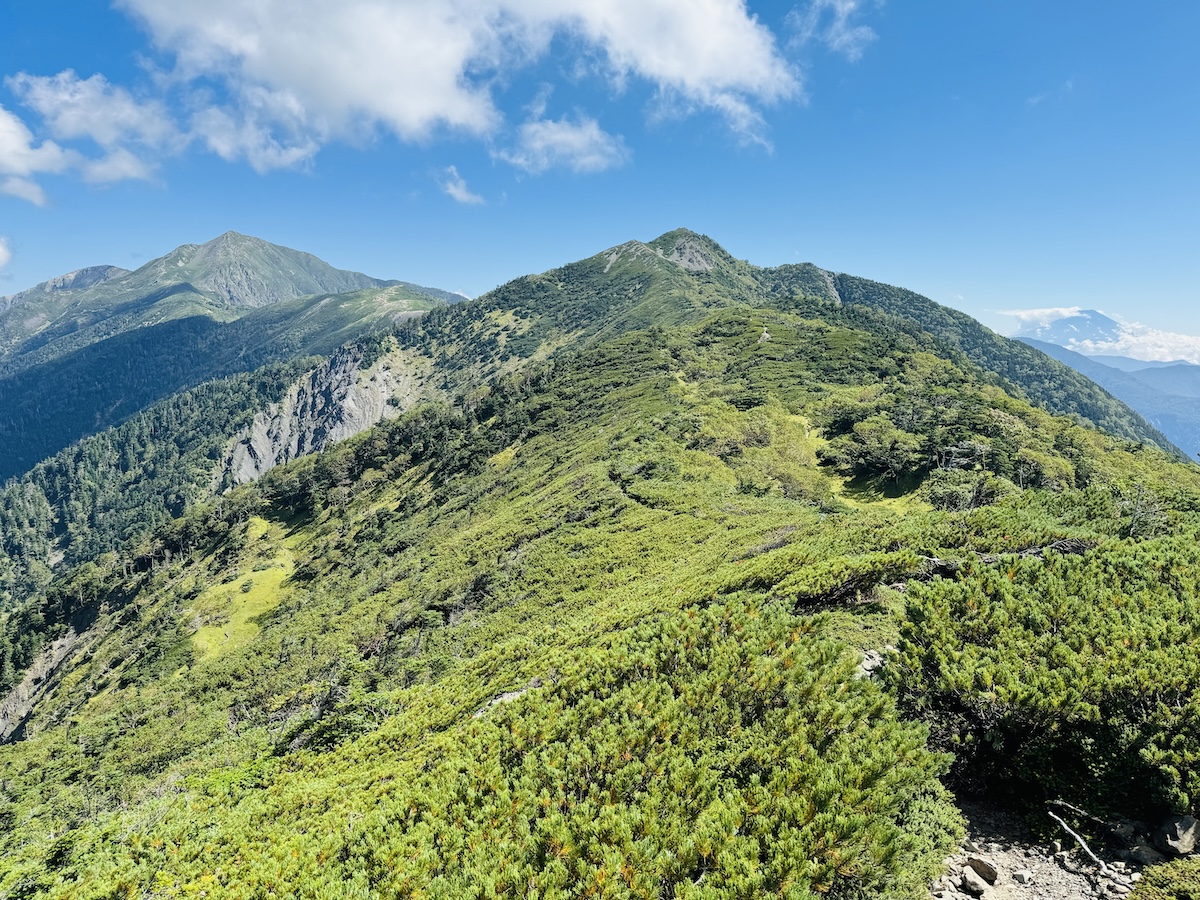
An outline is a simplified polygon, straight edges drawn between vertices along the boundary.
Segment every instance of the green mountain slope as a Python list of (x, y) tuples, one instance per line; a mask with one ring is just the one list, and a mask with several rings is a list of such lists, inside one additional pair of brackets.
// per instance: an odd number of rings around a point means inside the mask
[(0, 317), (0, 360), (8, 372), (47, 361), (114, 334), (192, 315), (205, 314), (224, 320), (235, 318), (242, 310), (262, 307), (312, 294), (337, 293), (384, 286), (388, 283), (357, 273), (337, 270), (312, 255), (274, 245), (256, 238), (230, 232), (202, 245), (185, 245), (133, 272), (98, 266), (44, 284), (5, 299)]
[[(686, 269), (650, 248), (608, 262), (602, 257), (512, 285), (482, 300), (417, 319), (389, 341), (421, 346), (468, 382), (513, 363), (513, 344), (546, 352), (567, 335), (592, 335), (584, 345), (469, 388), (452, 405), (427, 404), (326, 451), (288, 464), (163, 528), (134, 554), (100, 559), (58, 576), (40, 605), (7, 618), (0, 656), (33, 634), (57, 641), (0, 709), (9, 743), (0, 748), (0, 891), (27, 897), (173, 896), (454, 897), (523, 891), (545, 896), (921, 896), (960, 828), (939, 776), (965, 791), (982, 782), (1025, 804), (1050, 797), (1143, 815), (1196, 807), (1200, 786), (1194, 683), (1199, 610), (1191, 587), (1200, 474), (1157, 450), (1111, 438), (1010, 396), (965, 359), (939, 355), (940, 339), (869, 311), (777, 308), (722, 301), (740, 272)], [(855, 677), (862, 650), (898, 646), (881, 679)], [(1021, 687), (1030, 631), (1045, 641), (1036, 691)], [(1179, 655), (1173, 662), (1112, 650), (1119, 633)], [(607, 290), (582, 293), (589, 271)], [(1080, 589), (1070, 568), (1096, 573)]]
[(24, 292), (0, 319), (0, 481), (22, 472), (76, 440), (122, 421), (156, 401), (205, 381), (300, 356), (328, 353), (358, 335), (461, 297), (400, 282), (385, 282), (330, 267), (314, 257), (231, 232), (204, 245), (186, 245), (134, 272), (91, 278), (79, 289), (80, 273), (65, 287)]

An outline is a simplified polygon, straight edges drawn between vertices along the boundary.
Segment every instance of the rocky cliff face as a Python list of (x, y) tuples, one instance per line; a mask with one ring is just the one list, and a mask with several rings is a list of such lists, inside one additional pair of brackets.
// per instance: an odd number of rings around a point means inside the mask
[(429, 396), (430, 359), (393, 350), (366, 368), (360, 351), (346, 348), (296, 382), (282, 400), (256, 415), (252, 424), (234, 439), (214, 476), (214, 489), (255, 480), (273, 467), (314, 452), (367, 429), (410, 408), (417, 399)]

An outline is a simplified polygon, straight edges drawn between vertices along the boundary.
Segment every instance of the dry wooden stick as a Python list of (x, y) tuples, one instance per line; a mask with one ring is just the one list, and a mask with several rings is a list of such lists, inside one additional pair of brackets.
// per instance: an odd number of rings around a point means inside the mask
[(1047, 811), (1049, 816), (1057, 822), (1072, 837), (1077, 841), (1080, 846), (1087, 854), (1100, 868), (1102, 872), (1107, 872), (1109, 867), (1089, 848), (1084, 838), (1067, 825), (1064, 820), (1052, 811)]

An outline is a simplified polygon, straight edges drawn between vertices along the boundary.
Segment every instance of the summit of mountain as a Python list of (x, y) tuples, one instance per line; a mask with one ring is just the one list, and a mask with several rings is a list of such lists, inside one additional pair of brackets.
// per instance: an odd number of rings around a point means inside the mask
[(1097, 310), (1091, 309), (1066, 309), (1062, 310), (1046, 310), (1042, 318), (1030, 317), (1015, 336), (1055, 344), (1078, 352), (1089, 344), (1105, 344), (1119, 341), (1123, 334), (1123, 327), (1119, 322)]
[(0, 297), (0, 313), (25, 304), (33, 305), (50, 298), (65, 298), (75, 293), (122, 276), (130, 274), (130, 270), (108, 265), (101, 265), (88, 267), (62, 275), (12, 295)]
[(300, 356), (332, 353), (339, 345), (367, 331), (463, 298), (445, 291), (334, 268), (313, 255), (229, 231), (206, 243), (184, 245), (134, 271), (107, 266), (78, 270), (7, 298), (0, 310), (0, 480), (22, 472), (77, 439), (120, 422), (161, 398), (204, 381)]
[(312, 254), (276, 245), (262, 239), (229, 231), (203, 244), (186, 244), (130, 273), (127, 286), (148, 293), (178, 285), (188, 285), (201, 295), (234, 308), (255, 308), (318, 293), (339, 293), (386, 286), (389, 282), (356, 272), (336, 269)]
[(251, 310), (306, 296), (386, 287), (397, 283), (335, 268), (312, 255), (273, 244), (258, 238), (228, 232), (204, 244), (185, 244), (131, 272), (112, 266), (96, 266), (55, 278), (0, 301), (0, 363), (10, 370), (32, 360), (45, 361), (116, 334), (153, 324), (198, 314), (226, 322)]

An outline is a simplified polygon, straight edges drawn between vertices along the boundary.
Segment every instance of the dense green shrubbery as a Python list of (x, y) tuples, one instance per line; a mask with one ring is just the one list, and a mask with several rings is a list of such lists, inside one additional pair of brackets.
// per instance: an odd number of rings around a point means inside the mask
[(1141, 543), (1112, 542), (1078, 556), (1047, 552), (1045, 559), (1007, 557), (992, 565), (975, 564), (957, 578), (910, 586), (899, 659), (892, 670), (903, 706), (933, 724), (936, 745), (959, 753), (958, 776), (963, 787), (1001, 787), (1024, 799), (1063, 798), (1097, 811), (1139, 816), (1197, 809), (1200, 804), (1200, 699), (1193, 688), (1200, 680), (1200, 558), (1193, 531)]
[[(663, 275), (655, 252), (634, 246), (625, 256), (589, 260), (396, 330), (395, 344), (439, 358), (446, 389), (469, 384), (454, 403), (431, 404), (187, 512), (130, 552), (60, 572), (37, 604), (6, 621), (47, 639), (73, 615), (92, 627), (29, 718), (23, 740), (0, 749), (0, 892), (15, 896), (491, 896), (504, 889), (546, 896), (918, 896), (959, 826), (937, 779), (954, 751), (956, 785), (999, 784), (1015, 796), (1102, 799), (1106, 808), (1194, 806), (1200, 787), (1193, 680), (1197, 552), (1188, 542), (1200, 496), (1196, 471), (1037, 410), (1003, 392), (920, 330), (854, 305), (817, 322), (811, 308), (703, 310), (750, 275), (736, 265), (688, 288), (692, 275)], [(573, 328), (605, 341), (505, 373), (516, 355), (544, 349)], [(852, 676), (859, 651), (900, 644), (885, 685)], [(661, 313), (664, 322), (701, 321), (612, 336)], [(588, 294), (588, 280), (611, 265), (610, 291)]]
[(1200, 900), (1200, 858), (1192, 857), (1149, 868), (1130, 894), (1130, 900)]

